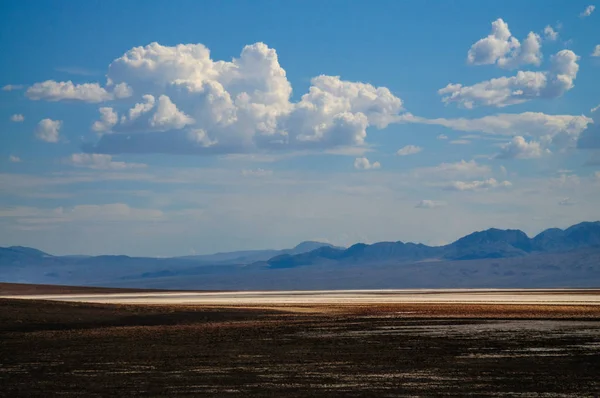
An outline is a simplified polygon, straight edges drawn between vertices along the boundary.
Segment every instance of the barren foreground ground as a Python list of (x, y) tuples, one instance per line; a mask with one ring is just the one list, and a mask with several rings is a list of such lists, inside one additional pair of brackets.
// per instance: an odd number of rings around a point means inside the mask
[(233, 397), (333, 396), (338, 397), (367, 396), (379, 397), (406, 396), (594, 396), (600, 389), (600, 305), (553, 305), (450, 303), (291, 304), (251, 306), (128, 305), (0, 299), (0, 395), (9, 397), (28, 396), (171, 396), (175, 395)]

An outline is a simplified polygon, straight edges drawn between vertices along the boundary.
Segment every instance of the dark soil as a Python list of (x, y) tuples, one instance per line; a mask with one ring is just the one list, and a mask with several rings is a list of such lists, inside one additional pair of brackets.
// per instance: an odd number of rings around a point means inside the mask
[(0, 396), (13, 397), (94, 396), (138, 396), (291, 397), (500, 396), (549, 396), (564, 395), (592, 397), (600, 391), (600, 308), (584, 306), (494, 306), (438, 305), (302, 306), (271, 308), (238, 308), (101, 305), (0, 299)]
[(97, 293), (101, 294), (116, 293), (156, 292), (166, 291), (165, 290), (149, 289), (117, 288), (93, 287), (77, 286), (55, 285), (32, 284), (8, 283), (0, 282), (0, 296), (17, 295), (29, 295), (52, 294), (93, 294)]

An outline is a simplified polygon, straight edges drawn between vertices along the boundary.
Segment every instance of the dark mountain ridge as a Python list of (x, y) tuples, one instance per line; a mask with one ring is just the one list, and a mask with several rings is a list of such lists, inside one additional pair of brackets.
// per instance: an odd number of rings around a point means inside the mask
[(254, 264), (274, 268), (285, 268), (330, 262), (346, 263), (365, 262), (410, 262), (430, 260), (468, 260), (521, 257), (534, 253), (543, 253), (562, 252), (580, 248), (600, 246), (600, 221), (579, 223), (564, 230), (556, 228), (548, 229), (530, 239), (522, 230), (504, 230), (493, 228), (482, 231), (477, 231), (463, 237), (448, 245), (442, 246), (429, 246), (421, 244), (399, 242), (381, 242), (370, 244), (358, 243), (346, 249), (322, 248), (296, 255), (285, 254), (274, 257), (263, 263)]

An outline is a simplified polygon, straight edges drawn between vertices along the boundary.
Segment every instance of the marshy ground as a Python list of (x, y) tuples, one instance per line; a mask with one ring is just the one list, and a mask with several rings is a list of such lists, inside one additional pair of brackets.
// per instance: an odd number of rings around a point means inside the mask
[(308, 305), (245, 307), (118, 305), (2, 299), (0, 305), (0, 396), (14, 397), (89, 396), (146, 396), (291, 397), (498, 396), (593, 396), (600, 392), (600, 306), (431, 304)]

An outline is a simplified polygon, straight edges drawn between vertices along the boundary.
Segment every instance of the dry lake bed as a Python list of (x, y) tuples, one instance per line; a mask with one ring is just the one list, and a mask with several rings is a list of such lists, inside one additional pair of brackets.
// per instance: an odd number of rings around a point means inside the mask
[(282, 292), (147, 292), (73, 288), (0, 286), (0, 306), (0, 396), (138, 396), (293, 397), (502, 396), (593, 396), (600, 391), (600, 294), (598, 290), (459, 290)]
[(588, 289), (575, 290), (571, 289), (533, 289), (529, 290), (491, 289), (415, 289), (413, 290), (334, 290), (312, 291), (256, 291), (214, 292), (131, 292), (120, 293), (113, 291), (106, 293), (100, 291), (92, 294), (81, 293), (73, 294), (41, 294), (13, 295), (12, 298), (114, 304), (207, 305), (282, 305), (299, 304), (306, 305), (373, 304), (431, 303), (435, 304), (446, 303), (469, 304), (532, 304), (555, 305), (600, 305), (600, 290)]

